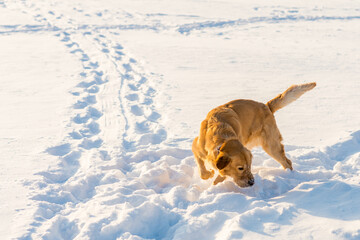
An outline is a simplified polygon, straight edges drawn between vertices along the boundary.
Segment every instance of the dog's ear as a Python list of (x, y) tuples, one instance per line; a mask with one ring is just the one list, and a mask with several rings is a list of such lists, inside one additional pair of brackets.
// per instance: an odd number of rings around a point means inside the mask
[(216, 167), (220, 170), (224, 169), (230, 162), (231, 159), (228, 157), (223, 155), (223, 156), (218, 157), (216, 161)]

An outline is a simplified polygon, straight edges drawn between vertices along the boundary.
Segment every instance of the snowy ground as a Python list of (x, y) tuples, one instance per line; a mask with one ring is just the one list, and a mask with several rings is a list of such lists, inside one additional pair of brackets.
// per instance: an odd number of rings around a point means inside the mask
[[(250, 1), (224, 0), (212, 1), (110, 0), (66, 1), (24, 0), (20, 1), (0, 1), (0, 136), (0, 239), (277, 239), (360, 239), (360, 93), (360, 5), (358, 1), (299, 1)], [(276, 114), (278, 125), (283, 135), (287, 153), (296, 171), (285, 171), (260, 149), (254, 149), (253, 170), (256, 184), (252, 188), (241, 189), (229, 180), (216, 186), (199, 178), (190, 148), (192, 139), (197, 135), (201, 121), (209, 110), (232, 99), (245, 98), (266, 102), (292, 84), (315, 81), (319, 86)]]

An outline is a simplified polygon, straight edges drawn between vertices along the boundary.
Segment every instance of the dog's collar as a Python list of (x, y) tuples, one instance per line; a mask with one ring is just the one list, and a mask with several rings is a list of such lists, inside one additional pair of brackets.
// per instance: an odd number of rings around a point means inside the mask
[(222, 145), (220, 145), (215, 148), (218, 154), (220, 151), (220, 149)]

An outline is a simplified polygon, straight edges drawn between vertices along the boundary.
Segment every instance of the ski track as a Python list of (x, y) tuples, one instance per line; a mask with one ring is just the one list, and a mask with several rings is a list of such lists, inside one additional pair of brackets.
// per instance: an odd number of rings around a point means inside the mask
[[(4, 25), (0, 27), (3, 31), (0, 30), (0, 34), (7, 34), (19, 32), (29, 33), (43, 31), (55, 31), (73, 29), (76, 25), (76, 29), (90, 32), (92, 30), (149, 30), (157, 32), (166, 31), (174, 31), (178, 33), (188, 35), (194, 32), (205, 31), (213, 29), (225, 29), (239, 27), (244, 27), (249, 25), (270, 24), (298, 22), (338, 21), (355, 21), (360, 20), (359, 9), (353, 9), (347, 16), (331, 15), (319, 15), (319, 9), (315, 8), (310, 11), (305, 12), (303, 8), (295, 8), (291, 7), (287, 8), (277, 6), (265, 8), (256, 7), (252, 9), (255, 13), (262, 10), (262, 16), (255, 16), (246, 18), (230, 19), (211, 19), (195, 15), (189, 15), (175, 14), (171, 15), (162, 13), (149, 14), (131, 13), (125, 11), (115, 12), (112, 16), (115, 20), (120, 22), (120, 24), (106, 24), (102, 25), (96, 24), (81, 24), (72, 19), (68, 19), (62, 14), (56, 16), (54, 11), (45, 9), (40, 13), (34, 16), (37, 21), (46, 23), (42, 25)], [(109, 10), (100, 10), (95, 13), (88, 13), (77, 7), (75, 7), (71, 10), (85, 17), (90, 17), (94, 15), (102, 19), (109, 14)], [(163, 20), (168, 18), (174, 18), (179, 20), (183, 18), (189, 19), (191, 23), (175, 24), (171, 25), (163, 24)], [(36, 5), (25, 1), (23, 4), (34, 9)], [(61, 23), (61, 27), (56, 27), (52, 22)], [(36, 10), (41, 12), (41, 5)], [(127, 25), (122, 23), (130, 20)], [(44, 13), (48, 17), (43, 17)], [(264, 13), (269, 16), (263, 16)]]
[[(77, 97), (77, 102), (72, 106), (74, 114), (67, 128), (68, 136), (61, 143), (46, 150), (49, 155), (58, 157), (58, 161), (46, 171), (37, 173), (43, 177), (43, 181), (31, 183), (35, 190), (31, 197), (36, 204), (37, 209), (27, 234), (18, 239), (116, 239), (128, 239), (135, 235), (142, 238), (167, 239), (185, 239), (190, 235), (195, 239), (215, 238), (217, 233), (238, 225), (245, 229), (269, 236), (268, 223), (289, 225), (299, 209), (332, 218), (338, 214), (343, 220), (349, 220), (344, 213), (351, 211), (360, 214), (358, 210), (350, 209), (346, 203), (339, 207), (335, 200), (331, 207), (333, 215), (327, 213), (319, 203), (312, 208), (297, 198), (301, 192), (309, 191), (314, 198), (325, 191), (331, 192), (341, 189), (346, 192), (352, 191), (360, 197), (356, 174), (360, 171), (354, 162), (359, 163), (360, 132), (355, 132), (349, 139), (322, 150), (312, 149), (302, 149), (299, 155), (297, 146), (288, 152), (294, 163), (295, 173), (276, 168), (276, 163), (258, 150), (253, 151), (256, 161), (269, 161), (270, 170), (264, 171), (261, 167), (254, 168), (256, 185), (249, 189), (239, 189), (230, 181), (209, 189), (210, 183), (201, 181), (197, 175), (191, 151), (177, 148), (166, 145), (167, 132), (161, 125), (161, 115), (156, 107), (156, 89), (153, 85), (158, 75), (146, 72), (138, 61), (131, 56), (121, 44), (113, 39), (114, 33), (108, 30), (121, 29), (142, 29), (157, 30), (171, 28), (160, 24), (154, 25), (93, 26), (77, 25), (76, 21), (65, 16), (24, 1), (22, 11), (32, 15), (40, 24), (32, 26), (1, 26), (0, 34), (28, 33), (41, 31), (53, 33), (82, 64), (83, 68), (79, 75), (79, 81), (70, 93)], [(340, 17), (307, 17), (290, 15), (283, 17), (259, 18), (230, 21), (208, 21), (171, 27), (182, 34), (188, 34), (194, 30), (226, 27), (261, 22), (272, 23), (283, 21), (358, 20), (360, 16)], [(255, 226), (246, 225), (260, 215), (262, 220)], [(242, 232), (234, 230), (229, 237), (242, 238)], [(353, 234), (339, 230), (335, 235), (344, 236)], [(353, 179), (354, 185), (348, 184), (343, 179)], [(79, 13), (88, 14), (84, 10), (76, 9)], [(165, 17), (158, 13), (155, 17)], [(207, 225), (202, 223), (205, 217)], [(269, 202), (276, 202), (272, 207)]]
[(257, 24), (261, 23), (274, 24), (284, 22), (303, 22), (326, 21), (340, 21), (338, 20), (344, 21), (359, 20), (360, 16), (348, 16), (344, 17), (340, 16), (297, 16), (293, 14), (283, 16), (263, 17), (254, 17), (247, 19), (241, 19), (221, 21), (208, 21), (195, 23), (187, 24), (177, 27), (177, 31), (182, 34), (189, 34), (193, 31), (205, 30), (211, 28), (221, 28), (241, 26), (245, 26), (251, 24)]

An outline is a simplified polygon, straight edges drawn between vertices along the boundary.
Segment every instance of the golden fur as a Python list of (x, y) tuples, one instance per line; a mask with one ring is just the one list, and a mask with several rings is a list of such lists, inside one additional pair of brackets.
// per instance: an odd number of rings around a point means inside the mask
[[(199, 136), (194, 139), (192, 148), (201, 178), (205, 180), (214, 176), (215, 170), (219, 173), (217, 177), (214, 181), (214, 184), (224, 181), (226, 177), (231, 177), (238, 186), (243, 187), (253, 186), (254, 182), (254, 178), (251, 172), (252, 155), (249, 149), (256, 146), (261, 146), (272, 157), (282, 165), (284, 169), (288, 168), (292, 170), (292, 162), (286, 157), (282, 143), (282, 137), (277, 127), (273, 113), (283, 107), (294, 101), (303, 94), (316, 86), (316, 82), (299, 85), (294, 85), (289, 88), (283, 93), (271, 100), (266, 104), (250, 100), (235, 100), (215, 108), (209, 112), (206, 118), (201, 124)], [(211, 169), (210, 172), (207, 167)]]

